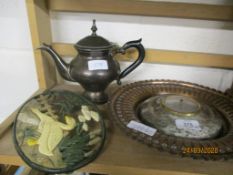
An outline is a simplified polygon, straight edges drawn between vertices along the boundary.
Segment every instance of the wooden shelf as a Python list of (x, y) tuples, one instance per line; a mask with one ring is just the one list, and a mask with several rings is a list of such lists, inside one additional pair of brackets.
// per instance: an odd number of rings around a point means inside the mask
[[(106, 174), (117, 175), (152, 175), (150, 174), (166, 175), (171, 174), (176, 175), (207, 174), (219, 175), (220, 174), (233, 174), (233, 170), (232, 161), (213, 161), (193, 160), (189, 158), (183, 158), (165, 153), (160, 152), (135, 141), (128, 137), (113, 123), (111, 118), (106, 113), (107, 105), (99, 107), (105, 112), (105, 116), (110, 124), (106, 144), (103, 151), (95, 161), (84, 167), (80, 171)], [(210, 20), (233, 21), (233, 6), (221, 5), (194, 4), (184, 3), (156, 2), (145, 2), (137, 0), (55, 0), (26, 0), (27, 7), (32, 38), (32, 43), (34, 49), (40, 46), (43, 41), (48, 44), (52, 44), (49, 10), (57, 11), (78, 12), (108, 13), (113, 14), (146, 15), (195, 19)], [(232, 56), (184, 52), (149, 50), (147, 52), (146, 62), (150, 62), (194, 65), (212, 67), (233, 68)], [(34, 52), (38, 78), (39, 88), (49, 88), (53, 86), (57, 83), (57, 79), (54, 62), (50, 59), (46, 59), (47, 55), (35, 50)], [(1, 136), (0, 147), (0, 164), (22, 165), (24, 163), (15, 151), (13, 143), (11, 127)], [(61, 55), (73, 55), (75, 54), (70, 45), (54, 43), (54, 46)], [(76, 87), (66, 86), (59, 86), (58, 88), (76, 89)], [(128, 53), (128, 57), (135, 57), (135, 52)], [(119, 57), (120, 61), (124, 59)]]
[[(210, 20), (233, 21), (233, 5), (214, 5), (202, 4), (188, 3), (166, 2), (134, 0), (78, 0), (26, 0), (27, 7), (28, 11), (29, 21), (31, 31), (33, 48), (37, 48), (44, 42), (48, 44), (52, 44), (61, 55), (76, 55), (70, 44), (52, 43), (50, 20), (49, 11), (85, 12), (104, 13), (139, 15), (159, 16), (179, 18)], [(151, 63), (174, 64), (211, 67), (228, 68), (233, 68), (233, 55), (225, 55), (201, 53), (187, 52), (177, 51), (161, 50), (147, 49), (145, 61)], [(40, 88), (49, 88), (57, 83), (57, 79), (54, 62), (50, 59), (44, 58), (42, 57), (48, 57), (48, 54), (43, 54), (39, 51), (34, 50), (35, 60), (37, 71), (38, 81)], [(127, 54), (128, 57), (135, 57), (135, 51)], [(124, 60), (123, 57), (117, 57), (121, 60)]]
[[(164, 50), (146, 49), (146, 54), (144, 62), (149, 63), (170, 64), (184, 65), (208, 67), (227, 68), (232, 68), (233, 66), (233, 55), (229, 55), (211, 54), (205, 53), (174, 51)], [(52, 44), (53, 47), (60, 55), (65, 56), (70, 56), (74, 57), (78, 54), (76, 50), (74, 49), (73, 44), (55, 43)], [(119, 61), (130, 61), (135, 60), (131, 58), (136, 58), (137, 53), (136, 50), (129, 50), (125, 55), (117, 54), (116, 57)]]
[(117, 14), (141, 15), (152, 16), (172, 17), (179, 18), (201, 19), (204, 20), (212, 20), (233, 21), (233, 5), (212, 5), (206, 4), (188, 3), (166, 2), (134, 0), (97, 0), (99, 1), (93, 0), (48, 0), (49, 9), (55, 11), (80, 12), (104, 13)]
[[(215, 175), (224, 174), (233, 174), (233, 167), (232, 165), (233, 161), (215, 161), (193, 160), (190, 158), (183, 158), (163, 152), (160, 152), (152, 148), (150, 148), (128, 137), (113, 123), (110, 115), (107, 115), (107, 105), (103, 105), (99, 108), (103, 111), (105, 117), (109, 124), (108, 126), (107, 137), (106, 143), (104, 149), (97, 159), (93, 162), (86, 166), (80, 169), (79, 171), (84, 172), (88, 172), (108, 174), (135, 175), (149, 175), (153, 174), (164, 175), (180, 175), (203, 174), (211, 174)], [(24, 165), (24, 163), (21, 159), (17, 154), (14, 148), (12, 137), (12, 128), (8, 128), (10, 129), (2, 136), (0, 144), (0, 164)], [(61, 85), (63, 86), (58, 86), (54, 89), (67, 89), (75, 91), (80, 90), (77, 86), (73, 86)]]
[[(92, 163), (86, 166), (79, 170), (81, 172), (88, 172), (109, 174), (134, 175), (149, 175), (153, 174), (164, 175), (180, 175), (203, 174), (210, 174), (214, 175), (225, 174), (233, 174), (232, 161), (222, 162), (224, 161), (209, 161), (193, 160), (189, 158), (183, 158), (165, 153), (155, 150), (135, 141), (128, 137), (114, 125), (114, 126), (110, 132), (108, 132), (108, 139), (106, 143), (105, 147), (103, 151), (97, 159)], [(24, 165), (24, 163), (21, 159), (17, 154), (14, 148), (12, 140), (11, 131), (11, 127), (4, 135), (1, 139), (0, 146), (0, 163), (15, 165)]]

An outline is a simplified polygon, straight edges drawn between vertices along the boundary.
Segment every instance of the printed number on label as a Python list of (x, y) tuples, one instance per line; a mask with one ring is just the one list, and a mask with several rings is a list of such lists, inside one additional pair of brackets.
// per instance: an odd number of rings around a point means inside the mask
[(175, 121), (176, 126), (178, 129), (193, 130), (201, 130), (199, 122), (195, 120), (190, 120), (178, 119), (176, 120)]

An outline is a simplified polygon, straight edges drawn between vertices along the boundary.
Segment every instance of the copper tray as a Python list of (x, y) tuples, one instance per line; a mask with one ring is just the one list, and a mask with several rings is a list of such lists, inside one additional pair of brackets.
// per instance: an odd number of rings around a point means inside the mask
[[(233, 146), (233, 101), (223, 93), (214, 89), (187, 82), (167, 80), (151, 80), (147, 81), (141, 81), (123, 86), (117, 90), (113, 94), (109, 103), (111, 113), (115, 121), (126, 134), (139, 141), (147, 145), (158, 149), (162, 151), (166, 151), (171, 153), (189, 157), (215, 160), (232, 158)], [(214, 107), (221, 115), (225, 121), (226, 124), (224, 126), (220, 137), (213, 139), (208, 139), (204, 140), (183, 138), (173, 136), (169, 136), (158, 131), (152, 136), (147, 135), (138, 131), (128, 128), (127, 125), (131, 120), (141, 122), (136, 111), (137, 105), (142, 101), (152, 96), (158, 95), (161, 94), (176, 94), (189, 96), (196, 100)], [(209, 148), (217, 149), (217, 151), (212, 154), (209, 152), (196, 152), (192, 151), (188, 152), (183, 152), (188, 148), (200, 148), (204, 149)]]

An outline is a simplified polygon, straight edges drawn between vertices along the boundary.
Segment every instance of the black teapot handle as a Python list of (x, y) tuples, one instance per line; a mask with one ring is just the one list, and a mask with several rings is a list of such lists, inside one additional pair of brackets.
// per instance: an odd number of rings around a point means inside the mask
[(129, 66), (124, 70), (122, 71), (118, 77), (117, 82), (120, 86), (121, 82), (120, 80), (126, 76), (131, 72), (138, 66), (143, 62), (145, 55), (145, 50), (142, 44), (141, 45), (141, 40), (143, 39), (139, 39), (139, 40), (130, 41), (126, 43), (120, 48), (118, 52), (122, 54), (125, 54), (125, 51), (129, 48), (136, 48), (139, 53), (138, 58)]

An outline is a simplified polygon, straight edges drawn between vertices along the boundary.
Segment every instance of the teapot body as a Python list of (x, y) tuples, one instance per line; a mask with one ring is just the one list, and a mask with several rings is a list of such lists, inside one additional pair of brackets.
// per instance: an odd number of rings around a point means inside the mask
[[(58, 71), (63, 78), (69, 81), (78, 82), (85, 90), (84, 95), (91, 100), (96, 103), (103, 103), (107, 102), (108, 97), (106, 93), (104, 92), (107, 87), (113, 80), (117, 80), (118, 84), (121, 84), (120, 80), (125, 77), (141, 64), (145, 56), (145, 49), (141, 43), (141, 39), (127, 42), (121, 48), (115, 45), (104, 38), (96, 34), (97, 28), (94, 19), (93, 24), (91, 28), (92, 34), (84, 38), (77, 42), (74, 46), (77, 51), (78, 51), (78, 55), (72, 60), (70, 64), (67, 64), (59, 55), (50, 45), (44, 44), (38, 48), (49, 53), (55, 62)], [(138, 58), (130, 65), (121, 72), (118, 62), (114, 59), (114, 55), (119, 53), (121, 54), (125, 54), (127, 49), (132, 48), (138, 50)]]
[(120, 67), (118, 62), (113, 58), (111, 53), (110, 51), (100, 52), (83, 52), (79, 51), (79, 54), (71, 61), (69, 71), (70, 77), (71, 77), (73, 81), (80, 83), (81, 85), (85, 90), (85, 95), (97, 103), (100, 103), (107, 100), (107, 96), (104, 92), (104, 91), (110, 83), (114, 80), (116, 80), (120, 73)]

